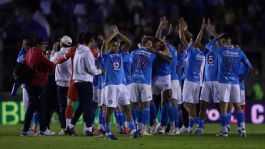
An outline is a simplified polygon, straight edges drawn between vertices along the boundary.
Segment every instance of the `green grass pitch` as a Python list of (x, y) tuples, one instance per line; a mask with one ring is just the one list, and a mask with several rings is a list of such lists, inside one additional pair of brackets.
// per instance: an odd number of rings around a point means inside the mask
[[(247, 130), (248, 134), (247, 138), (242, 138), (237, 136), (235, 132), (237, 126), (233, 125), (232, 128), (232, 133), (228, 138), (218, 137), (214, 136), (220, 129), (219, 124), (207, 124), (205, 127), (205, 134), (202, 136), (185, 135), (171, 136), (164, 135), (146, 136), (136, 139), (132, 139), (127, 135), (117, 135), (119, 140), (115, 141), (108, 141), (103, 138), (105, 137), (95, 138), (83, 136), (82, 131), (82, 125), (77, 125), (77, 131), (80, 135), (75, 137), (69, 136), (61, 136), (43, 137), (39, 136), (35, 137), (20, 137), (20, 130), (22, 129), (22, 125), (6, 126), (0, 126), (0, 148), (3, 149), (99, 149), (143, 149), (155, 149), (159, 148), (164, 149), (170, 148), (171, 149), (213, 149), (217, 148), (224, 149), (265, 149), (265, 125), (255, 125), (247, 124)], [(59, 126), (59, 124), (52, 125), (52, 131), (59, 131)], [(112, 130), (116, 135), (116, 128)]]

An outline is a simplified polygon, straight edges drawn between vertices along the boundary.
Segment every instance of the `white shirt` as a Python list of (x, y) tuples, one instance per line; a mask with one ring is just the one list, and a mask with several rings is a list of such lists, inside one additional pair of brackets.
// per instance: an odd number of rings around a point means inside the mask
[(91, 49), (86, 46), (81, 44), (82, 45), (78, 45), (74, 58), (73, 65), (74, 70), (73, 79), (76, 82), (93, 82), (93, 77), (94, 75), (98, 75), (102, 73), (102, 70), (96, 68), (95, 62), (95, 58), (91, 50)]
[[(55, 80), (57, 85), (60, 86), (65, 87), (69, 87), (70, 82), (71, 78), (72, 70), (72, 64), (71, 59), (69, 59), (64, 62), (60, 64), (57, 64), (55, 70)], [(52, 61), (56, 60), (57, 57), (62, 56), (66, 54), (68, 52), (69, 48), (65, 48), (63, 47), (59, 50), (61, 51), (56, 52), (52, 58), (51, 57)]]

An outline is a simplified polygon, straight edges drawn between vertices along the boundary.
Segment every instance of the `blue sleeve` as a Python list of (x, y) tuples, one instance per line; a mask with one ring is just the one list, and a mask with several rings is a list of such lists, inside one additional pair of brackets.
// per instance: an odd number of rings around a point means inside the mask
[(206, 48), (211, 51), (215, 51), (217, 49), (216, 42), (219, 41), (220, 38), (215, 38), (213, 39), (205, 45)]
[(106, 64), (108, 53), (104, 53), (102, 56), (102, 60), (100, 61), (103, 63), (101, 63), (104, 68), (105, 63)]
[(245, 79), (249, 73), (252, 69), (252, 66), (245, 54), (241, 51), (241, 61), (242, 61), (244, 65), (246, 70), (245, 71), (242, 77)]
[(192, 53), (194, 48), (193, 48), (191, 43), (189, 43), (189, 44), (186, 51), (189, 52), (191, 52)]
[(17, 59), (17, 63), (22, 63), (24, 61), (27, 50), (28, 49), (22, 48), (19, 53)]

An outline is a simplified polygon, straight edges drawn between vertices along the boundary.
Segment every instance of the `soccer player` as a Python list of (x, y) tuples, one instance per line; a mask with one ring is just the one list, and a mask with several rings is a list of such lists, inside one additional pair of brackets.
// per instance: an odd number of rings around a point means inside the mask
[[(227, 125), (228, 125), (227, 114), (228, 102), (234, 103), (237, 120), (240, 125), (239, 127), (241, 128), (240, 136), (246, 137), (245, 122), (244, 117), (244, 113), (242, 110), (240, 103), (240, 91), (239, 70), (241, 61), (245, 66), (247, 71), (241, 76), (243, 80), (252, 68), (250, 63), (244, 53), (239, 49), (232, 46), (231, 42), (231, 38), (226, 34), (221, 34), (216, 38), (210, 41), (206, 46), (207, 49), (212, 51), (218, 54), (218, 87), (217, 87), (220, 97), (220, 102), (221, 120), (222, 130), (220, 136), (226, 137), (229, 135)], [(222, 46), (218, 47), (215, 45), (217, 41), (222, 41)], [(213, 35), (212, 29), (207, 31), (212, 35)]]
[[(105, 76), (103, 73), (102, 75), (98, 75), (93, 78), (93, 95), (94, 101), (96, 101), (98, 105), (99, 110), (98, 113), (98, 119), (99, 119), (97, 131), (98, 133), (103, 134), (105, 133), (105, 119), (104, 121), (105, 115), (105, 103), (104, 92), (105, 80)], [(104, 66), (103, 65), (102, 57), (100, 57), (101, 54), (98, 55), (100, 56), (96, 58), (96, 63), (98, 66), (99, 67), (103, 69)], [(105, 48), (105, 40), (102, 35), (98, 37), (102, 42), (102, 43), (100, 51), (103, 51)]]
[(137, 126), (139, 131), (143, 134), (144, 134), (144, 130), (149, 119), (150, 113), (150, 102), (152, 99), (151, 83), (152, 77), (152, 69), (154, 60), (157, 56), (152, 52), (153, 48), (153, 41), (152, 37), (148, 36), (144, 36), (142, 39), (142, 47), (133, 51), (131, 54), (132, 64), (132, 86), (131, 84), (132, 90), (132, 96), (131, 101), (133, 104), (133, 112), (132, 112), (135, 117), (137, 117), (138, 124)]
[(134, 138), (140, 137), (139, 133), (136, 130), (136, 128), (132, 117), (129, 98), (128, 97), (128, 93), (125, 86), (125, 75), (123, 63), (123, 58), (119, 48), (120, 48), (119, 42), (117, 38), (115, 38), (116, 36), (121, 34), (116, 26), (114, 26), (113, 29), (113, 33), (111, 37), (107, 41), (110, 51), (103, 54), (103, 61), (105, 72), (105, 89), (104, 87), (105, 95), (106, 113), (105, 117), (106, 129), (106, 139), (109, 140), (117, 140), (116, 136), (111, 133), (111, 130), (110, 117), (113, 111), (113, 109), (117, 108), (118, 104), (122, 106), (126, 115), (126, 118), (128, 122), (129, 126), (131, 130), (131, 136)]
[(200, 99), (200, 107), (198, 123), (198, 127), (196, 130), (195, 134), (198, 135), (202, 135), (203, 133), (204, 126), (204, 122), (206, 118), (206, 112), (209, 102), (218, 103), (219, 103), (218, 93), (216, 87), (217, 89), (218, 79), (217, 80), (218, 72), (218, 66), (217, 62), (218, 62), (217, 58), (218, 58), (216, 53), (207, 49), (204, 51), (206, 59), (205, 62), (205, 66), (204, 73), (203, 82)]
[(205, 24), (204, 18), (202, 24), (200, 31), (197, 36), (195, 43), (191, 40), (189, 44), (184, 34), (184, 32), (188, 27), (183, 18), (181, 18), (179, 24), (179, 36), (182, 42), (182, 43), (187, 50), (187, 62), (185, 68), (185, 79), (183, 89), (183, 98), (184, 106), (189, 114), (189, 123), (188, 132), (192, 132), (192, 129), (195, 122), (196, 124), (198, 119), (197, 115), (196, 106), (199, 102), (199, 98), (200, 88), (202, 80), (202, 74), (203, 66), (205, 59), (203, 51), (202, 52), (203, 49), (200, 42), (204, 30)]
[[(152, 85), (152, 89), (154, 96), (159, 98), (154, 98), (154, 100), (159, 100), (161, 104), (161, 124), (157, 131), (160, 133), (164, 134), (165, 132), (165, 127), (167, 123), (167, 118), (169, 117), (171, 125), (170, 132), (169, 130), (169, 135), (174, 135), (175, 131), (175, 120), (174, 109), (172, 100), (171, 73), (171, 68), (172, 56), (174, 52), (171, 51), (175, 49), (173, 49), (169, 50), (169, 46), (162, 42), (161, 33), (162, 35), (162, 30), (167, 27), (167, 25), (168, 21), (166, 17), (163, 17), (156, 33), (155, 44), (156, 49), (157, 49), (163, 53), (167, 53), (164, 55), (167, 55), (168, 59), (171, 59), (169, 61), (165, 61), (160, 59), (156, 59), (155, 62), (154, 75)], [(161, 98), (158, 97), (159, 94), (161, 94)], [(174, 57), (176, 56), (175, 54)]]
[[(179, 44), (177, 48), (178, 53), (177, 58), (177, 62), (176, 71), (179, 79), (181, 90), (182, 91), (183, 86), (185, 78), (185, 72), (184, 74), (185, 65), (185, 61), (187, 56), (187, 52), (181, 44)], [(180, 124), (179, 122), (179, 127), (181, 127), (180, 129), (180, 133), (186, 133), (188, 130), (189, 117), (187, 112), (183, 105), (183, 101), (182, 92), (181, 93), (181, 98), (182, 104), (178, 107), (180, 107), (180, 112), (181, 116), (180, 120), (182, 120)]]
[[(177, 39), (177, 37), (172, 34), (168, 34), (165, 39), (168, 47), (170, 51), (172, 57), (171, 70), (171, 79), (172, 97), (172, 101), (174, 108), (174, 114), (175, 126), (173, 126), (174, 128), (171, 127), (169, 134), (175, 135), (176, 134), (180, 134), (179, 127), (179, 126), (180, 104), (182, 104), (181, 89), (181, 87), (179, 77), (177, 73), (177, 49), (172, 45), (176, 45)], [(170, 25), (171, 27), (173, 26), (171, 25)]]

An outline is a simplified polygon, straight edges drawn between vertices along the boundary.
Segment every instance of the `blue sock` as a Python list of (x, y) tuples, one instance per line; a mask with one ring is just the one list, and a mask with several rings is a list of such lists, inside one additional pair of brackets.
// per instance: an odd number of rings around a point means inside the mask
[(132, 134), (137, 131), (136, 130), (135, 124), (133, 120), (130, 120), (128, 121), (129, 127), (131, 130), (131, 134)]
[(157, 114), (157, 110), (155, 105), (153, 101), (151, 101), (150, 106), (150, 125), (152, 125), (156, 118)]
[(236, 113), (237, 117), (237, 124), (239, 128), (241, 127), (244, 129), (245, 126), (244, 125), (242, 126), (242, 125), (245, 121), (244, 112), (243, 111), (239, 111)]
[(150, 109), (148, 108), (144, 108), (142, 114), (142, 119), (141, 123), (145, 125), (146, 125), (150, 117)]
[(137, 121), (138, 113), (139, 109), (137, 108), (133, 108), (132, 111), (132, 116), (135, 123)]
[(36, 129), (38, 125), (38, 113), (36, 112), (34, 112), (33, 117), (33, 122)]
[(166, 126), (167, 121), (167, 117), (168, 117), (167, 113), (168, 109), (167, 111), (167, 106), (161, 105), (161, 126)]
[(116, 121), (117, 124), (119, 125), (120, 124), (119, 119), (118, 113), (120, 113), (115, 111), (114, 114)]
[(118, 112), (118, 119), (120, 120), (118, 120), (120, 128), (122, 128), (123, 124), (123, 112)]
[(106, 126), (105, 128), (106, 130), (106, 135), (110, 135), (111, 133), (111, 124), (110, 123), (106, 123), (105, 127)]
[(169, 117), (170, 122), (174, 122), (175, 120), (175, 118), (174, 107), (172, 103), (168, 102), (169, 103), (166, 103), (167, 108), (167, 112)]
[(231, 117), (231, 113), (229, 111), (227, 114), (227, 124), (230, 125)]
[(228, 121), (227, 120), (227, 113), (225, 112), (226, 113), (221, 113), (221, 124), (222, 126), (226, 126)]
[(178, 128), (179, 126), (179, 116), (180, 112), (179, 114), (179, 108), (178, 107), (174, 107), (175, 119), (175, 127)]
[(102, 112), (102, 117), (101, 115), (102, 119), (103, 128), (105, 131), (106, 126), (105, 119), (105, 112)]
[(196, 118), (197, 120), (196, 116), (195, 118), (190, 117), (189, 120), (189, 128), (193, 128), (193, 127), (196, 122)]
[(139, 123), (141, 123), (142, 119), (142, 110), (138, 110), (137, 121)]
[(199, 118), (198, 121), (198, 127), (199, 129), (203, 129), (204, 128), (204, 124), (205, 120), (201, 118)]

